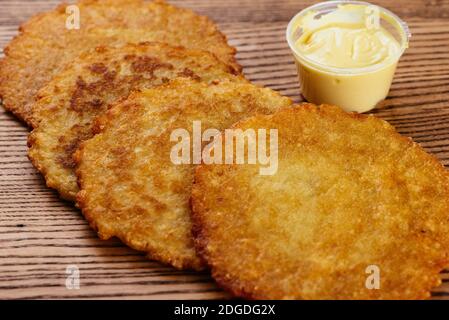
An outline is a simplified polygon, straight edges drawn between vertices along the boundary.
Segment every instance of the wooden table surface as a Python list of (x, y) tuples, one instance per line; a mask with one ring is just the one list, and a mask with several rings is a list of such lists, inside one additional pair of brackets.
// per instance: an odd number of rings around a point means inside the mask
[[(100, 241), (71, 203), (61, 201), (55, 192), (45, 187), (43, 179), (27, 159), (26, 140), (28, 129), (2, 108), (0, 112), (0, 298), (91, 298), (180, 299), (225, 298), (229, 296), (219, 289), (206, 273), (182, 272), (145, 259), (143, 255), (126, 247), (116, 240)], [(407, 21), (413, 34), (409, 49), (402, 58), (390, 93), (382, 108), (374, 110), (375, 114), (393, 124), (400, 133), (412, 137), (428, 151), (436, 155), (445, 165), (449, 167), (449, 0), (413, 0), (391, 1), (372, 1), (391, 10)], [(285, 29), (290, 17), (314, 1), (294, 0), (172, 0), (173, 4), (193, 9), (214, 19), (228, 37), (231, 44), (238, 48), (238, 58), (248, 78), (300, 101), (299, 88), (295, 67), (284, 37)], [(0, 0), (0, 49), (17, 33), (17, 26), (35, 13), (53, 8), (60, 1), (50, 0)], [(70, 290), (65, 287), (67, 265), (77, 265), (80, 271), (80, 290)], [(443, 284), (433, 292), (433, 299), (449, 299), (449, 273), (442, 273)]]

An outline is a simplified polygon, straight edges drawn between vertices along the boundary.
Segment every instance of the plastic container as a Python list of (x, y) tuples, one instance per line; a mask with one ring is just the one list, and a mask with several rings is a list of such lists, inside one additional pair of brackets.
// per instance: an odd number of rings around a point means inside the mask
[[(308, 101), (317, 104), (332, 104), (340, 107), (347, 111), (365, 112), (371, 110), (381, 101), (385, 99), (389, 92), (398, 61), (408, 46), (408, 42), (411, 35), (405, 22), (388, 10), (371, 4), (367, 2), (355, 1), (329, 1), (316, 4), (301, 11), (289, 22), (287, 29), (287, 40), (295, 59), (299, 75), (302, 96)], [(358, 68), (339, 68), (322, 64), (311, 60), (299, 51), (295, 44), (304, 32), (298, 23), (307, 13), (316, 12), (314, 19), (336, 10), (338, 6), (347, 4), (369, 6), (373, 6), (378, 8), (380, 26), (389, 32), (400, 44), (400, 51), (396, 59), (389, 64), (378, 66), (370, 66)]]

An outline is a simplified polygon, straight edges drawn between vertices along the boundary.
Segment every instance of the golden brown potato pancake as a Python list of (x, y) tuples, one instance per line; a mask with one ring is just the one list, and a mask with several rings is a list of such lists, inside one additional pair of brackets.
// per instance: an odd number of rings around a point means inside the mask
[(102, 45), (112, 46), (147, 41), (157, 41), (179, 46), (210, 51), (223, 61), (237, 70), (241, 70), (234, 58), (235, 50), (227, 44), (226, 38), (208, 18), (200, 16), (189, 10), (177, 8), (162, 1), (146, 2), (139, 0), (82, 0), (77, 4), (80, 11), (80, 30), (70, 30), (66, 28), (66, 21), (70, 16), (66, 11), (66, 4), (59, 5), (55, 10), (37, 15), (21, 26), (19, 35), (11, 41), (5, 50), (5, 58), (0, 61), (0, 96), (3, 100), (3, 106), (33, 127), (32, 108), (36, 92), (50, 81), (52, 77), (65, 68), (65, 65), (73, 60), (83, 52)]
[(148, 252), (150, 257), (179, 268), (202, 269), (203, 265), (196, 255), (191, 234), (190, 210), (189, 201), (194, 169), (194, 164), (173, 164), (170, 156), (172, 148), (176, 143), (170, 141), (171, 133), (176, 129), (184, 129), (191, 133), (193, 121), (201, 121), (203, 130), (209, 128), (224, 129), (240, 119), (259, 113), (266, 114), (291, 105), (291, 100), (269, 89), (261, 88), (245, 82), (225, 82), (210, 85), (190, 79), (177, 79), (169, 83), (155, 88), (132, 94), (129, 99), (111, 108), (98, 125), (102, 132), (82, 144), (75, 154), (75, 158), (78, 163), (77, 173), (81, 190), (78, 194), (77, 201), (84, 215), (102, 239), (108, 239), (114, 235), (134, 249)]
[(110, 48), (106, 47), (98, 48), (95, 52), (83, 54), (39, 92), (39, 97), (33, 108), (34, 119), (41, 123), (29, 136), (29, 157), (37, 169), (43, 173), (48, 186), (59, 191), (60, 195), (67, 200), (74, 200), (78, 189), (74, 169), (75, 165), (72, 156), (79, 144), (93, 136), (92, 130), (94, 119), (105, 112), (111, 104), (122, 98), (126, 98), (133, 90), (154, 87), (177, 77), (187, 77), (207, 82), (232, 80), (233, 81), (246, 81), (242, 76), (232, 76), (233, 68), (219, 61), (214, 55), (206, 51), (192, 50), (155, 43), (144, 43), (144, 44)]
[(386, 122), (371, 116), (344, 113), (338, 107), (305, 105), (281, 111), (269, 116), (254, 116), (234, 126), (243, 130), (251, 128), (278, 128), (278, 148), (279, 166), (276, 174), (263, 176), (258, 173), (259, 165), (202, 165), (197, 168), (192, 193), (192, 206), (195, 244), (200, 256), (206, 260), (216, 281), (236, 296), (257, 299), (413, 299), (428, 298), (430, 289), (442, 283), (438, 274), (448, 263), (449, 239), (449, 176), (440, 163), (409, 139), (401, 136)]

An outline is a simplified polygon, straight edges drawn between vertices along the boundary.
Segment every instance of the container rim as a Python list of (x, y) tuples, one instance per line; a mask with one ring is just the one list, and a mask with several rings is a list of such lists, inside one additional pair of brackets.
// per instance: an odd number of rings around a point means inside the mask
[[(338, 74), (353, 75), (369, 73), (385, 68), (397, 62), (408, 47), (409, 40), (411, 37), (411, 33), (407, 24), (395, 14), (389, 10), (377, 5), (364, 1), (342, 0), (334, 0), (332, 1), (319, 2), (302, 10), (293, 17), (288, 24), (286, 32), (286, 39), (290, 48), (298, 58), (305, 61), (311, 66), (331, 73)], [(310, 59), (305, 56), (295, 48), (292, 38), (293, 33), (294, 23), (297, 19), (312, 10), (321, 9), (340, 5), (342, 4), (369, 5), (378, 7), (382, 14), (388, 16), (394, 20), (400, 28), (399, 32), (401, 37), (401, 51), (398, 55), (397, 60), (387, 65), (362, 67), (363, 68), (345, 68), (333, 67), (319, 63)]]

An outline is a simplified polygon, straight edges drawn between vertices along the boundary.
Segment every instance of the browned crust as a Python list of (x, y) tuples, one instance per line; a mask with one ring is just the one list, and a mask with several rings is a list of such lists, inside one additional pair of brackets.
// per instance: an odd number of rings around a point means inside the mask
[[(210, 272), (213, 278), (219, 287), (228, 292), (235, 297), (251, 300), (256, 300), (257, 298), (250, 292), (243, 289), (243, 287), (238, 280), (233, 281), (227, 280), (217, 270), (214, 266), (208, 255), (207, 249), (208, 241), (207, 231), (203, 227), (204, 223), (201, 218), (201, 214), (203, 207), (200, 201), (198, 200), (201, 196), (195, 186), (198, 186), (197, 175), (195, 172), (195, 179), (193, 184), (192, 195), (190, 199), (192, 210), (191, 209), (192, 231), (192, 235), (194, 239), (195, 250), (200, 259)], [(195, 171), (197, 172), (201, 170), (202, 166), (198, 166)], [(197, 191), (199, 195), (196, 195)]]
[[(4, 57), (0, 59), (0, 105), (6, 110), (10, 112), (21, 121), (25, 123), (28, 127), (32, 128), (31, 117), (29, 112), (23, 108), (18, 107), (14, 101), (9, 101), (13, 99), (13, 93), (9, 98), (10, 89), (5, 85), (10, 77), (12, 76), (8, 70), (6, 72), (9, 53), (14, 46), (15, 42), (20, 41), (21, 34), (15, 36), (11, 41), (4, 49)], [(22, 26), (18, 28), (21, 30)]]
[[(176, 259), (169, 255), (160, 254), (157, 249), (147, 247), (139, 245), (134, 242), (130, 241), (119, 233), (113, 231), (109, 231), (103, 228), (96, 223), (95, 218), (87, 204), (87, 197), (86, 192), (83, 188), (84, 184), (84, 178), (83, 171), (79, 169), (80, 164), (82, 163), (83, 155), (85, 151), (85, 145), (88, 141), (84, 141), (73, 155), (74, 160), (77, 164), (76, 173), (78, 183), (80, 190), (76, 197), (76, 204), (79, 208), (92, 229), (97, 232), (98, 237), (103, 240), (107, 240), (115, 236), (128, 246), (136, 250), (145, 252), (149, 259), (154, 259), (164, 264), (169, 265), (181, 270), (189, 270), (204, 271), (206, 266), (202, 262), (198, 263), (194, 260)], [(114, 108), (110, 110), (104, 115), (97, 118), (94, 129), (95, 134), (100, 134), (105, 128), (107, 122), (114, 118), (114, 114), (120, 113), (126, 111), (119, 102)], [(134, 93), (122, 101), (131, 100), (138, 94)], [(162, 85), (159, 87), (169, 86), (169, 84)]]
[[(116, 48), (106, 47), (98, 47), (95, 53), (85, 53), (66, 67), (65, 71), (54, 77), (52, 81), (38, 92), (36, 102), (33, 107), (33, 123), (35, 128), (30, 134), (28, 140), (29, 151), (28, 156), (32, 163), (44, 176), (48, 187), (56, 189), (65, 200), (74, 201), (76, 197), (76, 186), (71, 176), (75, 165), (71, 156), (76, 149), (79, 143), (89, 138), (96, 133), (96, 125), (91, 126), (85, 123), (94, 111), (97, 117), (110, 101), (105, 102), (103, 92), (109, 92), (108, 96), (116, 96), (130, 86), (135, 91), (144, 86), (147, 87), (160, 81), (160, 76), (156, 77), (154, 71), (161, 70), (175, 74), (179, 77), (185, 77), (207, 81), (247, 81), (241, 76), (234, 76), (235, 72), (229, 65), (222, 63), (212, 54), (206, 51), (187, 49), (181, 46), (175, 47), (162, 43), (152, 42), (145, 42), (138, 44), (129, 44), (125, 46)], [(121, 69), (115, 67), (116, 63), (132, 68), (133, 81), (129, 77), (122, 78), (116, 73)], [(70, 117), (78, 122), (77, 128), (70, 128), (64, 125), (66, 117)], [(117, 103), (124, 100), (128, 96), (117, 96), (118, 100), (112, 103)], [(96, 96), (98, 101), (98, 106), (92, 106), (92, 100)], [(46, 124), (38, 127), (39, 122), (45, 120)], [(57, 137), (59, 142), (56, 147), (55, 143)], [(51, 147), (53, 154), (48, 154)], [(62, 111), (66, 114), (61, 116)]]
[[(14, 84), (19, 79), (11, 80), (19, 76), (13, 71), (19, 68), (19, 65), (25, 61), (23, 57), (16, 61), (17, 56), (16, 52), (22, 52), (24, 44), (32, 39), (36, 38), (35, 41), (42, 41), (39, 37), (39, 25), (47, 19), (57, 18), (60, 14), (65, 14), (65, 8), (66, 4), (62, 4), (52, 11), (37, 14), (19, 27), (20, 33), (8, 45), (5, 49), (5, 57), (0, 62), (0, 96), (4, 108), (12, 113), (18, 118), (28, 124), (32, 129), (36, 123), (33, 123), (31, 105), (32, 104), (31, 93), (35, 91), (35, 88), (26, 88), (29, 92), (18, 95)], [(174, 10), (180, 10), (198, 21), (202, 21), (207, 27), (216, 41), (221, 43), (220, 48), (220, 59), (231, 66), (234, 73), (241, 73), (242, 68), (237, 62), (235, 57), (236, 49), (228, 45), (226, 36), (218, 30), (217, 26), (207, 17), (195, 14), (191, 9), (180, 9), (168, 4), (164, 1), (154, 1), (152, 5), (164, 8), (166, 12), (174, 12)], [(86, 6), (104, 5), (109, 2), (111, 6), (125, 6), (131, 3), (144, 6), (149, 4), (139, 0), (107, 0), (103, 1), (91, 0), (81, 0), (77, 5)], [(57, 36), (63, 37), (64, 32)], [(99, 24), (98, 28), (103, 27)]]
[[(41, 165), (40, 161), (39, 161), (34, 157), (27, 153), (27, 157), (35, 168), (43, 175), (44, 179), (46, 182), (46, 186), (49, 188), (57, 190), (60, 197), (65, 200), (69, 201), (73, 201), (75, 195), (68, 193), (61, 189), (55, 184), (50, 182), (48, 178), (48, 171), (45, 166)], [(36, 141), (35, 137), (31, 134), (29, 134), (27, 140), (27, 144), (29, 148), (35, 147), (36, 145)]]
[[(144, 252), (149, 260), (155, 260), (165, 265), (174, 267), (180, 270), (188, 270), (203, 271), (206, 269), (206, 265), (202, 263), (200, 264), (193, 260), (190, 261), (185, 259), (174, 259), (172, 256), (168, 255), (159, 254), (158, 250), (148, 247), (146, 247), (132, 241), (129, 241), (124, 237), (116, 233), (110, 234), (106, 232), (102, 228), (98, 227), (93, 217), (84, 205), (85, 201), (85, 192), (81, 191), (77, 194), (77, 205), (91, 228), (96, 232), (98, 237), (102, 240), (107, 240), (113, 237), (118, 238), (123, 243), (133, 249), (142, 252)], [(82, 183), (82, 175), (79, 171), (77, 175), (80, 186)], [(82, 148), (80, 148), (75, 154), (82, 153)]]
[[(225, 277), (226, 272), (216, 265), (208, 250), (210, 230), (207, 229), (204, 219), (210, 209), (205, 205), (204, 198), (209, 191), (207, 187), (207, 181), (203, 180), (203, 173), (218, 165), (206, 165), (202, 164), (197, 167), (195, 171), (195, 177), (190, 200), (191, 206), (192, 234), (194, 238), (194, 243), (197, 253), (211, 271), (212, 276), (219, 286), (229, 292), (234, 296), (246, 299), (268, 299), (263, 295), (259, 295), (254, 292), (246, 289), (248, 283), (242, 283), (238, 278)], [(449, 174), (445, 169), (441, 162), (432, 154), (428, 154), (416, 143), (410, 138), (401, 135), (387, 122), (369, 115), (354, 113), (339, 112), (344, 117), (348, 117), (358, 121), (375, 120), (383, 123), (384, 127), (389, 131), (389, 134), (392, 139), (397, 139), (408, 145), (419, 148), (422, 152), (422, 156), (423, 160), (431, 162), (434, 170), (439, 172), (439, 175), (446, 178), (446, 186), (447, 200), (445, 206), (449, 209)], [(440, 261), (435, 261), (429, 276), (425, 291), (416, 291), (414, 296), (396, 297), (393, 299), (428, 299), (431, 295), (431, 289), (440, 285), (442, 281), (438, 274), (443, 270), (449, 266), (449, 249), (446, 249), (445, 259)], [(245, 119), (233, 125), (233, 128), (240, 128), (246, 124), (260, 119), (272, 117), (282, 113), (287, 114), (299, 113), (299, 107), (315, 113), (326, 112), (326, 109), (334, 110), (339, 108), (326, 105), (316, 106), (312, 104), (305, 103), (292, 108), (284, 109), (273, 115), (266, 116), (260, 115)], [(360, 299), (357, 296), (352, 299)]]
[[(82, 190), (76, 195), (76, 204), (89, 224), (92, 229), (97, 232), (98, 237), (103, 240), (107, 240), (113, 237), (117, 237), (122, 242), (131, 248), (145, 253), (149, 259), (153, 259), (158, 261), (165, 265), (169, 265), (181, 270), (191, 270), (202, 271), (206, 268), (204, 264), (198, 264), (196, 260), (177, 259), (170, 255), (160, 254), (158, 250), (141, 244), (137, 242), (131, 241), (122, 235), (116, 232), (106, 230), (97, 224), (94, 217), (87, 205), (87, 196), (85, 190)], [(114, 109), (109, 110), (106, 114), (101, 117), (98, 117), (94, 130), (96, 134), (100, 134), (104, 128), (102, 122), (107, 122), (108, 117), (113, 117), (114, 113), (126, 112), (126, 109), (122, 107), (118, 102)], [(87, 141), (83, 141), (73, 155), (74, 160), (78, 165), (82, 162), (83, 154), (85, 151), (85, 145)], [(76, 173), (78, 184), (81, 189), (84, 184), (84, 178), (83, 171), (77, 168)], [(127, 98), (132, 99), (136, 92)], [(123, 98), (122, 103), (127, 99)]]
[[(101, 135), (106, 133), (106, 130), (111, 127), (111, 122), (115, 124), (116, 118), (126, 114), (127, 107), (124, 104), (144, 103), (139, 100), (145, 92), (140, 93), (136, 92), (131, 95), (126, 101), (111, 108), (103, 117), (99, 117), (96, 122), (95, 131), (97, 135), (94, 139), (82, 143), (75, 153), (74, 158), (78, 165), (76, 172), (80, 189), (77, 198), (77, 203), (89, 223), (98, 233), (101, 238), (106, 239), (113, 236), (119, 237), (124, 243), (138, 250), (150, 252), (150, 256), (154, 257), (165, 263), (171, 264), (178, 268), (200, 270), (204, 269), (204, 265), (196, 256), (194, 260), (176, 259), (171, 255), (165, 255), (164, 252), (160, 252), (160, 248), (144, 248), (128, 240), (127, 236), (123, 236), (127, 231), (123, 232), (107, 221), (97, 221), (98, 215), (95, 211), (96, 207), (95, 203), (96, 199), (94, 195), (89, 195), (89, 192), (93, 192), (95, 180), (87, 176), (92, 174), (89, 170), (89, 166), (83, 167), (83, 161), (87, 166), (86, 152), (94, 152), (91, 145), (95, 139), (99, 139), (96, 143), (101, 143)], [(291, 105), (291, 100), (271, 91), (267, 89), (261, 89), (246, 82), (242, 83), (227, 82), (226, 84), (212, 84), (210, 85), (190, 79), (177, 79), (160, 86), (146, 91), (151, 93), (150, 96), (154, 95), (159, 96), (166, 90), (172, 90), (169, 96), (178, 96), (178, 91), (182, 99), (198, 101), (197, 95), (211, 87), (224, 85), (227, 93), (238, 97), (241, 104), (247, 104), (253, 106), (257, 105), (260, 110), (275, 108), (279, 105)], [(162, 102), (161, 108), (161, 112), (171, 114), (167, 109), (168, 108), (174, 112), (179, 107), (171, 105), (172, 98), (166, 102)], [(269, 97), (274, 105), (270, 107), (265, 107), (258, 97), (259, 90), (264, 93), (263, 97)], [(188, 112), (194, 112), (197, 108), (204, 109), (206, 105), (198, 107), (193, 102), (188, 104)], [(194, 98), (182, 98), (181, 92), (191, 91), (189, 97), (196, 97)], [(213, 107), (215, 109), (219, 107), (218, 101)], [(238, 89), (245, 91), (249, 91), (249, 93), (241, 93)], [(138, 111), (136, 115), (132, 115), (133, 118), (138, 117)], [(142, 104), (141, 108), (145, 111), (145, 106)], [(237, 88), (231, 92), (229, 88), (233, 88)], [(140, 106), (136, 106), (133, 110), (137, 110)], [(252, 107), (248, 106), (248, 110), (253, 110)], [(213, 106), (207, 105), (207, 110)], [(85, 180), (90, 180), (89, 185)], [(253, 102), (257, 97), (257, 103)], [(151, 192), (147, 195), (152, 197)], [(90, 150), (86, 151), (90, 146)]]
[[(193, 260), (180, 259), (176, 259), (169, 255), (160, 254), (157, 249), (146, 247), (132, 241), (128, 241), (125, 237), (115, 232), (111, 232), (104, 229), (97, 225), (95, 219), (87, 205), (86, 192), (82, 190), (76, 195), (76, 203), (89, 225), (97, 234), (100, 239), (107, 240), (113, 237), (117, 237), (122, 242), (129, 247), (138, 251), (145, 252), (148, 258), (156, 260), (163, 264), (172, 266), (180, 270), (191, 270), (202, 271), (206, 269), (206, 265)], [(79, 164), (81, 163), (83, 156), (85, 143), (82, 143), (73, 156), (75, 161)], [(78, 183), (81, 190), (84, 183), (84, 177), (82, 171), (77, 169), (76, 172)]]
[[(222, 61), (230, 65), (234, 74), (242, 74), (243, 68), (238, 62), (236, 58), (237, 49), (235, 47), (228, 45), (229, 50), (230, 48), (230, 53), (227, 61)], [(183, 10), (189, 12), (194, 15), (198, 16), (207, 21), (214, 26), (214, 30), (217, 35), (219, 35), (224, 43), (228, 43), (228, 39), (226, 35), (220, 31), (215, 23), (212, 19), (207, 16), (203, 15), (199, 15), (192, 10), (183, 8)], [(154, 0), (153, 2), (162, 6), (170, 7), (173, 8), (177, 8), (174, 6), (169, 4), (164, 0)]]

